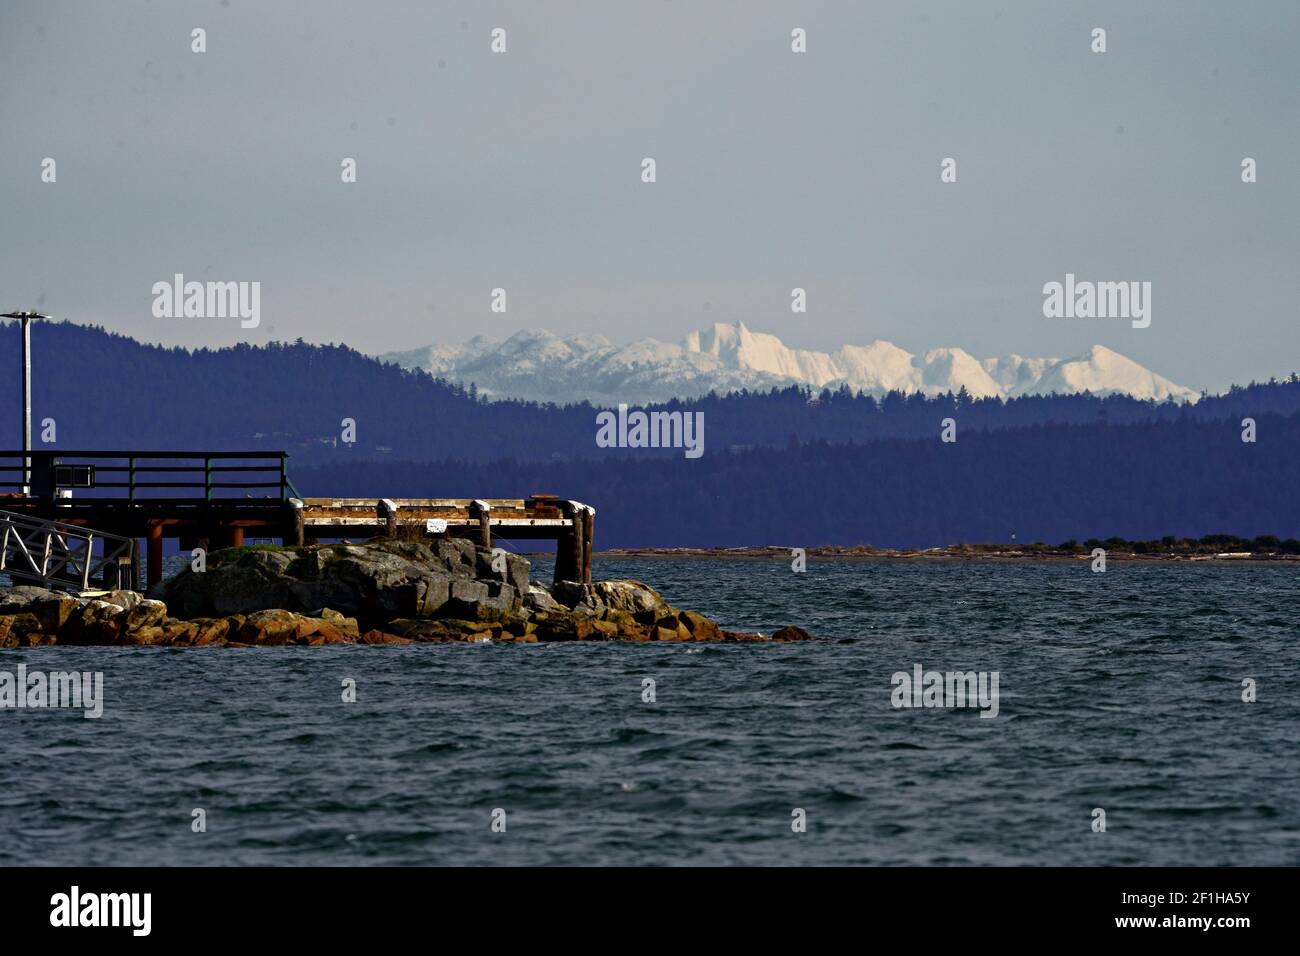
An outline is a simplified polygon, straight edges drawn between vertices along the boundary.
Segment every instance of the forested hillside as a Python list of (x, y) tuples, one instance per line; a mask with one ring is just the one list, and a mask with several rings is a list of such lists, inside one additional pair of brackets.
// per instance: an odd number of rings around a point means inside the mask
[[(591, 502), (598, 510), (599, 545), (873, 544), (879, 546), (932, 546), (968, 541), (1059, 541), (1116, 535), (1132, 539), (1212, 534), (1300, 536), (1300, 380), (1251, 385), (1189, 406), (1081, 396), (972, 401), (963, 396), (888, 395), (881, 401), (843, 391), (813, 395), (799, 389), (704, 398), (678, 407), (705, 413), (705, 455), (692, 461), (679, 450), (596, 448), (594, 408), (480, 401), (474, 391), (380, 363), (346, 347), (291, 344), (190, 351), (149, 346), (96, 328), (44, 322), (33, 327), (35, 421), (38, 445), (42, 419), (55, 419), (59, 449), (286, 449), (294, 482), (307, 495), (494, 497), (546, 492)], [(18, 337), (11, 323), (0, 331), (0, 423), (9, 448), (18, 447)], [(345, 417), (356, 420), (356, 444), (338, 440)], [(940, 441), (941, 420), (957, 422), (957, 442)], [(1256, 421), (1257, 442), (1242, 442), (1242, 417)]]

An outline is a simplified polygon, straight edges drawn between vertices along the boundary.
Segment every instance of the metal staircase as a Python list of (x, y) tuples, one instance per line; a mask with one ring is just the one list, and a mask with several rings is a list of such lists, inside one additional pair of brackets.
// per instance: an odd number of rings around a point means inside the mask
[(8, 574), (15, 584), (34, 584), (49, 588), (77, 592), (135, 588), (136, 540), (61, 522), (0, 511), (0, 573)]

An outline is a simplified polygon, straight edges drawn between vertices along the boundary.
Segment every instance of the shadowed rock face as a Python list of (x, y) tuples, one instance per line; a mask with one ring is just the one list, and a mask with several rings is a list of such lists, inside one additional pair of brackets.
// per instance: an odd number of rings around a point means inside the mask
[(270, 608), (306, 613), (329, 607), (371, 625), (402, 617), (454, 616), (475, 620), (499, 618), (518, 610), (522, 591), (528, 587), (529, 562), (517, 555), (501, 552), (494, 557), (493, 552), (461, 539), (445, 539), (432, 543), (380, 540), (358, 544), (322, 545), (300, 548), (236, 548), (211, 554), (204, 572), (188, 569), (149, 592), (179, 617), (245, 614)]
[(806, 631), (788, 626), (768, 637), (725, 630), (699, 613), (675, 610), (652, 588), (638, 581), (562, 582), (551, 589), (528, 578), (529, 562), (516, 555), (479, 548), (466, 540), (446, 539), (428, 543), (379, 539), (359, 544), (283, 548), (269, 547), (237, 548), (210, 554), (205, 572), (189, 569), (152, 589), (149, 597), (123, 590), (83, 598), (27, 586), (0, 590), (0, 648), (51, 645), (265, 646), (343, 644), (397, 644), (492, 641), (519, 642), (578, 640), (685, 641), (784, 641), (809, 639)]

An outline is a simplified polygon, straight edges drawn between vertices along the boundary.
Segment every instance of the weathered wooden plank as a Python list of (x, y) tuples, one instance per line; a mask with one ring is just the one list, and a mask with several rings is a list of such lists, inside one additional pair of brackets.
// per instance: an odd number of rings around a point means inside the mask
[[(457, 510), (468, 512), (475, 500), (487, 501), (493, 511), (528, 511), (524, 499), (431, 499), (387, 498), (400, 509), (417, 509), (424, 508)], [(303, 505), (311, 507), (346, 508), (366, 509), (375, 507), (375, 498), (306, 498)]]
[[(303, 511), (303, 522), (308, 526), (345, 526), (386, 527), (385, 519), (372, 515), (336, 515), (315, 513)], [(557, 530), (572, 527), (573, 523), (570, 519), (561, 518), (553, 519), (515, 519), (490, 517), (490, 527), (508, 529), (516, 528), (523, 529), (532, 528)], [(482, 523), (480, 518), (463, 517), (459, 518), (445, 519), (448, 527), (479, 528)]]

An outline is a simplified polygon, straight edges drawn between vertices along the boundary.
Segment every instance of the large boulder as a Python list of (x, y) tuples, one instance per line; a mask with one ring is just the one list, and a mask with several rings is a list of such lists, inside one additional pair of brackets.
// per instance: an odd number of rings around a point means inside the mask
[(359, 624), (356, 618), (347, 616), (330, 608), (324, 608), (310, 616), (319, 618), (331, 625), (341, 633), (355, 641), (360, 637)]
[(58, 631), (61, 644), (84, 645), (109, 645), (119, 643), (123, 636), (124, 628), (129, 612), (119, 605), (102, 600), (93, 599), (80, 604)]
[(531, 567), (530, 562), (518, 555), (498, 549), (477, 548), (475, 554), (475, 576), (481, 580), (498, 582), (510, 585), (517, 592), (522, 592), (527, 589)]
[(350, 630), (324, 617), (305, 616), (279, 609), (271, 609), (250, 613), (234, 631), (232, 640), (237, 643), (262, 646), (291, 644), (310, 645), (356, 643), (358, 637), (354, 628)]
[(128, 632), (158, 625), (167, 617), (168, 608), (163, 602), (141, 597), (142, 599), (128, 610), (124, 628)]
[(26, 606), (25, 611), (33, 615), (41, 622), (42, 630), (48, 633), (58, 633), (80, 610), (82, 602), (68, 595), (53, 594), (48, 597), (38, 598)]
[(150, 593), (166, 603), (172, 614), (182, 618), (251, 613), (272, 608), (305, 614), (327, 607), (370, 626), (398, 618), (449, 616), (472, 619), (508, 614), (518, 608), (518, 590), (511, 582), (521, 580), (526, 587), (528, 564), (521, 557), (506, 554), (503, 571), (493, 571), (493, 553), (460, 539), (443, 539), (431, 544), (383, 539), (359, 544), (318, 545), (301, 548), (251, 547), (213, 552), (203, 572), (188, 568)]
[(502, 626), (488, 622), (442, 618), (438, 619), (399, 619), (391, 622), (384, 628), (387, 633), (418, 643), (470, 642), (488, 640), (502, 633)]
[(545, 613), (565, 610), (563, 606), (554, 598), (550, 590), (545, 585), (531, 580), (521, 594), (524, 611)]
[(33, 614), (26, 613), (0, 615), (0, 648), (14, 648), (30, 646), (32, 642), (31, 637), (42, 633), (42, 626), (40, 622)]
[(101, 596), (100, 600), (113, 604), (127, 611), (131, 611), (147, 599), (139, 592), (127, 590), (113, 590)]
[(473, 621), (502, 621), (515, 616), (521, 607), (517, 592), (511, 585), (494, 581), (488, 582), (473, 581), (469, 582), (455, 581), (452, 587), (452, 597), (437, 616)]
[(720, 640), (722, 636), (721, 630), (717, 624), (703, 615), (693, 611), (685, 611), (680, 613), (679, 618), (682, 624), (691, 635), (691, 640), (702, 641)]
[(290, 590), (289, 568), (295, 560), (291, 551), (267, 548), (236, 548), (209, 554), (205, 570), (200, 572), (188, 567), (175, 577), (151, 587), (149, 596), (164, 602), (172, 614), (188, 618), (229, 614), (285, 606), (295, 600)]
[(645, 623), (651, 623), (658, 617), (673, 611), (660, 594), (649, 586), (635, 580), (612, 580), (586, 584), (571, 582), (559, 582), (554, 586), (553, 595), (556, 601), (578, 614), (602, 618), (633, 617)]
[(40, 601), (64, 599), (70, 599), (70, 595), (31, 585), (17, 585), (3, 590), (0, 594), (0, 614), (7, 614), (20, 613), (28, 610), (30, 606)]

